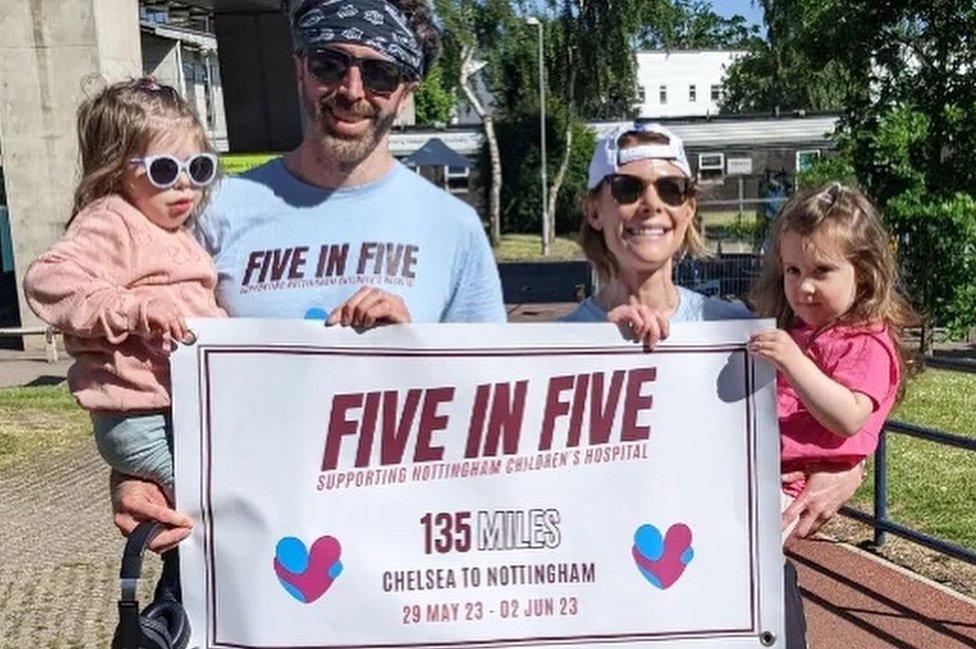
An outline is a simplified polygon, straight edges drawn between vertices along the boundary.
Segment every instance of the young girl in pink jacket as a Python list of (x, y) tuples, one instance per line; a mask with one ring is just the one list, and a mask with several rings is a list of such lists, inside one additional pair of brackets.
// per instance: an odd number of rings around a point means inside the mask
[(145, 78), (111, 85), (79, 107), (77, 124), (83, 175), (75, 193), (74, 215), (63, 238), (31, 264), (23, 281), (28, 304), (39, 317), (64, 334), (65, 346), (75, 361), (68, 374), (68, 383), (79, 404), (90, 411), (99, 452), (116, 471), (156, 481), (173, 498), (173, 472), (168, 353), (189, 334), (183, 318), (194, 316), (226, 316), (213, 297), (216, 275), (212, 260), (184, 226), (201, 209), (217, 174), (217, 159), (194, 112), (174, 89)]

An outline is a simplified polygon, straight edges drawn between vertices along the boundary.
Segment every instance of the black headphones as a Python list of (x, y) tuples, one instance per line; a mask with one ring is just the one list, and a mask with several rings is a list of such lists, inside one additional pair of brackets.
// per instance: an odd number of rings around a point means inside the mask
[(129, 536), (125, 548), (120, 573), (121, 597), (118, 603), (119, 622), (111, 645), (112, 649), (186, 649), (190, 635), (190, 626), (184, 609), (176, 599), (168, 597), (155, 601), (139, 612), (139, 603), (136, 597), (136, 589), (141, 570), (143, 553), (147, 545), (163, 528), (159, 523), (151, 521), (140, 523)]

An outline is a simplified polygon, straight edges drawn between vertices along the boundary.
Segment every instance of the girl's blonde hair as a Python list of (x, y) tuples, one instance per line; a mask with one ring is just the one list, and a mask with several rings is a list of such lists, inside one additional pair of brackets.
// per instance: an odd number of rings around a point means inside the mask
[[(141, 156), (154, 138), (163, 133), (180, 127), (193, 131), (202, 152), (213, 152), (202, 125), (194, 110), (173, 87), (159, 84), (151, 76), (111, 84), (98, 94), (82, 103), (77, 112), (78, 143), (81, 162), (81, 179), (74, 193), (73, 215), (77, 213), (87, 205), (107, 195), (121, 193), (127, 168), (131, 158)], [(205, 205), (214, 186), (213, 182), (203, 189), (203, 197), (197, 208), (198, 212)]]
[(904, 328), (920, 325), (922, 319), (903, 295), (894, 252), (894, 241), (885, 228), (879, 211), (860, 190), (833, 183), (818, 188), (798, 193), (781, 211), (775, 220), (769, 236), (772, 243), (771, 253), (766, 260), (760, 277), (750, 290), (749, 301), (757, 315), (776, 318), (778, 328), (789, 329), (795, 325), (796, 317), (787, 300), (784, 289), (784, 272), (781, 256), (781, 242), (786, 233), (795, 233), (803, 238), (823, 233), (837, 243), (855, 271), (855, 297), (850, 309), (838, 318), (837, 324), (854, 325), (886, 324), (898, 353), (903, 376), (915, 369), (915, 357), (901, 340)]
[[(605, 183), (601, 183), (583, 195), (582, 202), (583, 215), (578, 236), (578, 241), (585, 255), (595, 268), (602, 282), (609, 282), (618, 274), (619, 270), (616, 260), (607, 246), (602, 232), (592, 227), (586, 216), (594, 208)], [(699, 220), (696, 213), (686, 231), (682, 246), (677, 256), (678, 260), (688, 253), (697, 258), (704, 258), (708, 256), (703, 237), (699, 229)], [(651, 132), (627, 132), (618, 139), (618, 145), (621, 150), (645, 144), (660, 144), (669, 142), (665, 136)], [(689, 179), (689, 200), (697, 200), (698, 190), (692, 179)]]

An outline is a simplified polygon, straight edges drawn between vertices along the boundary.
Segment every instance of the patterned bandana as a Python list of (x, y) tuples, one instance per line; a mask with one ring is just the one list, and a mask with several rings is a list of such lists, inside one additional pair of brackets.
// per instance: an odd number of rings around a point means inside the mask
[(385, 0), (315, 0), (305, 3), (295, 14), (292, 21), (293, 36), (296, 48), (304, 50), (336, 43), (345, 43), (362, 45), (389, 56), (418, 79), (423, 77), (423, 53), (406, 17), (401, 11)]

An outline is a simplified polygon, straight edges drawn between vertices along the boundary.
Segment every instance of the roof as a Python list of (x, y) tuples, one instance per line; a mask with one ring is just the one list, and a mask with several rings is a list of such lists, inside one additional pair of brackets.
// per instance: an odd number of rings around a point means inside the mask
[(429, 166), (463, 168), (469, 168), (473, 165), (469, 160), (445, 144), (441, 139), (435, 137), (427, 140), (425, 144), (403, 160), (404, 164), (415, 166)]
[[(800, 115), (790, 113), (778, 117), (767, 114), (737, 115), (723, 115), (706, 118), (663, 118), (659, 120), (644, 120), (660, 122), (682, 138), (686, 148), (695, 149), (711, 148), (829, 146), (840, 117), (836, 114), (810, 114)], [(478, 124), (438, 129), (419, 127), (406, 127), (392, 130), (388, 144), (392, 154), (399, 157), (411, 154), (432, 138), (440, 139), (456, 153), (476, 158), (485, 141), (482, 125)], [(601, 137), (615, 122), (590, 122), (589, 126)]]
[[(648, 121), (659, 121), (683, 140), (686, 147), (721, 147), (744, 146), (748, 147), (828, 142), (837, 127), (839, 116), (831, 114), (799, 117), (760, 117), (685, 121), (659, 120), (643, 120)], [(599, 137), (612, 128), (615, 122), (590, 123)]]

